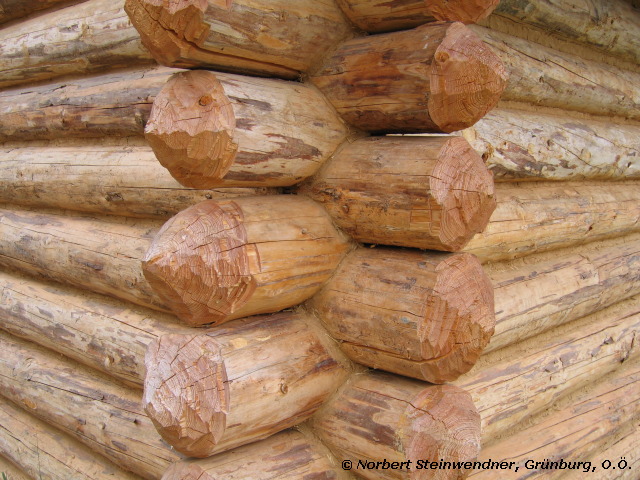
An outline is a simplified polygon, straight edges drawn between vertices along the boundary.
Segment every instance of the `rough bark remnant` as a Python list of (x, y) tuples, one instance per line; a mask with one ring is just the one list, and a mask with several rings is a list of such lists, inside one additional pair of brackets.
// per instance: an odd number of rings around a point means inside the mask
[(354, 361), (369, 366), (435, 383), (453, 380), (473, 366), (493, 333), (494, 321), (493, 289), (479, 262), (472, 255), (460, 254), (421, 253), (386, 249), (359, 249), (347, 257), (323, 290), (310, 301), (310, 307), (315, 310), (333, 337), (338, 340), (343, 351)]
[(165, 224), (153, 241), (143, 260), (143, 271), (149, 282), (179, 318), (189, 325), (217, 324), (235, 318), (261, 313), (275, 312), (295, 305), (311, 297), (333, 273), (349, 246), (346, 240), (332, 225), (329, 217), (322, 207), (309, 200), (295, 196), (273, 196), (238, 199), (234, 201), (210, 201), (202, 202), (178, 214)]
[(460, 250), (473, 236), (485, 228), (496, 205), (493, 178), (480, 157), (474, 152), (466, 141), (455, 137), (373, 137), (359, 140), (344, 146), (302, 191), (323, 204), (338, 225), (355, 239), (362, 242), (450, 251)]
[(338, 458), (352, 461), (355, 467), (359, 460), (376, 462), (383, 458), (391, 462), (412, 462), (412, 470), (373, 470), (374, 478), (385, 479), (441, 479), (466, 476), (465, 470), (415, 470), (417, 460), (434, 459), (445, 459), (450, 462), (474, 460), (480, 450), (480, 418), (468, 394), (462, 390), (452, 386), (427, 386), (423, 383), (386, 374), (367, 373), (358, 375), (314, 417), (313, 425), (321, 439)]
[(352, 34), (350, 26), (333, 0), (305, 0), (294, 2), (283, 0), (182, 0), (174, 3), (164, 0), (126, 0), (126, 9), (142, 40), (158, 62), (165, 65), (183, 67), (203, 66), (292, 79), (317, 64), (321, 57)]
[(313, 318), (293, 313), (240, 320), (207, 334), (164, 335), (150, 345), (145, 360), (147, 370), (143, 403), (145, 410), (164, 439), (180, 452), (191, 457), (201, 458), (264, 438), (302, 422), (313, 414), (346, 379), (348, 371), (338, 350), (324, 333), (316, 329)]
[(348, 41), (341, 45), (320, 71), (313, 75), (312, 80), (323, 92), (347, 122), (361, 129), (373, 132), (450, 132), (471, 126), (495, 106), (506, 84), (507, 75), (503, 63), (477, 36), (460, 22), (426, 25), (412, 30), (364, 37)]

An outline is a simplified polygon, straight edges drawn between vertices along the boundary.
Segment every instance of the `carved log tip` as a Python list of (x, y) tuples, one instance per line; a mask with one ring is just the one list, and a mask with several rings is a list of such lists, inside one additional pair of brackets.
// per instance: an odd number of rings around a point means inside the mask
[(475, 234), (483, 231), (487, 225), (496, 205), (493, 176), (479, 155), (474, 151), (466, 140), (457, 137), (449, 140), (444, 144), (439, 153), (438, 162), (434, 169), (431, 181), (430, 188), (434, 201), (441, 206), (443, 214), (437, 235), (445, 249), (449, 251), (457, 251), (463, 248)]
[(437, 20), (446, 21), (459, 21), (468, 24), (476, 23), (481, 20), (489, 16), (501, 1), (499, 0), (425, 0), (428, 10)]
[[(506, 86), (507, 72), (504, 65), (496, 54), (462, 23), (456, 22), (450, 25), (442, 42), (436, 51), (430, 74), (430, 94), (428, 102), (428, 109), (431, 118), (443, 132), (452, 132), (472, 126), (496, 105)], [(427, 25), (419, 28), (430, 28)]]
[(229, 170), (235, 159), (238, 146), (233, 140), (236, 124), (233, 108), (222, 85), (213, 73), (205, 71), (190, 71), (176, 74), (171, 78), (155, 98), (145, 132), (146, 137), (160, 163), (183, 185), (194, 188), (210, 188), (216, 186)]
[(418, 330), (424, 362), (420, 367), (424, 379), (433, 383), (442, 383), (454, 380), (471, 369), (490, 340), (495, 328), (494, 293), (492, 284), (479, 262), (472, 254), (450, 254), (436, 266), (437, 277), (433, 292), (426, 298), (426, 315)]
[[(406, 458), (415, 462), (420, 459), (428, 459), (465, 462), (474, 460), (479, 453), (481, 445), (481, 428), (480, 417), (469, 394), (458, 387), (447, 385), (440, 386), (430, 386), (421, 391), (411, 402), (405, 413), (408, 420), (403, 443)], [(449, 470), (447, 478), (464, 478), (466, 471), (460, 471), (455, 475), (450, 475), (454, 472)], [(416, 477), (419, 478), (431, 478), (432, 473), (428, 473), (429, 477)]]
[(217, 343), (207, 335), (188, 335), (170, 334), (161, 337), (149, 346), (145, 359), (146, 374), (144, 384), (143, 406), (162, 437), (178, 451), (186, 455), (199, 458), (209, 456), (225, 431), (229, 402), (229, 393), (226, 369)]
[(183, 321), (192, 326), (220, 323), (228, 319), (229, 315), (246, 303), (255, 290), (255, 281), (253, 277), (247, 247), (247, 236), (240, 207), (236, 203), (211, 200), (199, 203), (181, 212), (168, 221), (157, 234), (143, 260), (142, 268), (146, 279), (171, 310)]

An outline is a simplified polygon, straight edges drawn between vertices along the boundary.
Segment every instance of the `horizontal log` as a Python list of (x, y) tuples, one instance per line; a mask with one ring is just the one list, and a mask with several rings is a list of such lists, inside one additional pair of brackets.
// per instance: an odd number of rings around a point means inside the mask
[[(627, 470), (621, 471), (617, 468), (614, 471), (611, 467), (607, 470), (603, 469), (598, 469), (598, 474), (602, 480), (634, 480), (640, 468), (640, 439), (636, 431), (623, 438), (606, 448), (590, 459), (594, 465), (601, 465), (606, 460), (612, 461), (612, 466), (624, 458), (627, 463)], [(576, 475), (568, 475), (569, 480), (577, 480), (580, 478)]]
[(167, 446), (160, 438), (148, 417), (143, 412), (138, 391), (126, 388), (103, 374), (91, 370), (33, 344), (26, 343), (0, 332), (0, 344), (3, 354), (0, 360), (0, 386), (5, 397), (14, 403), (22, 406), (35, 416), (68, 434), (98, 453), (103, 455), (124, 469), (151, 480), (159, 478), (170, 464), (182, 458)]
[(32, 275), (108, 295), (162, 311), (170, 311), (145, 279), (141, 267), (141, 261), (153, 238), (162, 225), (157, 221), (119, 217), (93, 218), (19, 210), (0, 209), (0, 266), (12, 270), (19, 270)]
[(13, 463), (8, 460), (3, 456), (0, 456), (0, 472), (4, 473), (8, 480), (32, 480), (35, 478), (28, 476), (20, 469)]
[(204, 458), (232, 448), (265, 438), (284, 429), (295, 426), (310, 417), (348, 377), (348, 365), (321, 328), (316, 331), (312, 317), (290, 313), (261, 318), (236, 321), (225, 329), (216, 329), (206, 336), (200, 333), (164, 335), (150, 344), (145, 359), (146, 371), (143, 406), (162, 437), (179, 452), (191, 457)]
[(0, 149), (0, 202), (42, 209), (54, 208), (94, 213), (143, 218), (167, 219), (185, 209), (207, 199), (226, 199), (244, 196), (275, 193), (276, 189), (259, 187), (249, 188), (192, 189), (181, 185), (160, 165), (152, 151), (142, 138), (124, 140), (118, 139), (111, 141), (94, 139), (88, 140), (49, 142), (31, 142), (27, 144), (4, 144)]
[(177, 74), (170, 78), (155, 99), (145, 131), (146, 137), (161, 164), (183, 185), (199, 188), (208, 188), (224, 184), (286, 186), (292, 185), (313, 174), (347, 137), (347, 129), (328, 102), (313, 88), (297, 83), (221, 74), (203, 71), (190, 71)]
[(495, 106), (506, 84), (507, 74), (501, 61), (477, 36), (460, 22), (425, 25), (413, 30), (364, 37), (344, 42), (333, 54), (319, 71), (313, 74), (311, 81), (319, 87), (347, 122), (361, 129), (377, 133), (402, 132), (450, 132), (471, 126)]
[(49, 139), (77, 137), (132, 136), (143, 135), (154, 98), (171, 75), (179, 70), (162, 67), (139, 67), (131, 69), (61, 80), (57, 79), (45, 84), (14, 87), (0, 91), (0, 141)]
[(31, 18), (22, 22), (12, 24), (0, 30), (0, 43), (2, 50), (0, 57), (0, 88), (19, 84), (35, 82), (65, 75), (86, 74), (140, 64), (151, 64), (152, 58), (142, 45), (139, 35), (129, 21), (123, 9), (124, 0), (89, 0), (82, 3)]
[(470, 394), (482, 418), (482, 444), (486, 445), (523, 429), (523, 424), (542, 412), (561, 398), (575, 392), (601, 378), (605, 378), (623, 362), (637, 358), (639, 350), (635, 338), (640, 327), (640, 304), (637, 296), (624, 302), (553, 330), (547, 334), (521, 342), (509, 349), (505, 349), (483, 357), (469, 373), (453, 383)]
[[(366, 373), (354, 377), (314, 418), (313, 429), (340, 461), (351, 460), (355, 469), (359, 460), (376, 462), (385, 459), (389, 462), (405, 462), (401, 470), (376, 469), (356, 472), (371, 479), (394, 479), (427, 478), (413, 472), (419, 460), (443, 458), (450, 462), (472, 461), (480, 451), (480, 437), (479, 416), (468, 394), (462, 390), (449, 385), (437, 386), (386, 374)], [(429, 479), (464, 478), (464, 469), (429, 471)]]
[(4, 0), (2, 5), (0, 8), (0, 24), (16, 19), (24, 17), (32, 13), (40, 11), (48, 8), (64, 6), (66, 4), (79, 3), (84, 0)]
[(500, 59), (510, 76), (500, 100), (527, 103), (537, 106), (542, 106), (606, 116), (618, 116), (640, 121), (640, 72), (627, 71), (621, 68), (584, 59), (572, 53), (564, 53), (549, 47), (476, 25), (468, 26)]
[(143, 260), (143, 271), (146, 278), (164, 301), (182, 321), (192, 326), (216, 323), (260, 313), (271, 313), (293, 306), (310, 298), (333, 273), (349, 247), (349, 243), (333, 226), (325, 210), (319, 205), (307, 199), (292, 195), (238, 198), (234, 201), (205, 201), (181, 212), (164, 225), (153, 241)]
[(493, 180), (482, 160), (466, 141), (453, 137), (370, 137), (345, 145), (302, 191), (323, 204), (338, 226), (356, 240), (361, 242), (450, 251), (460, 250), (475, 234), (484, 230), (495, 207)]
[(226, 480), (271, 480), (275, 478), (282, 480), (298, 480), (302, 478), (309, 478), (345, 480), (350, 477), (332, 461), (330, 452), (318, 441), (310, 435), (294, 430), (290, 430), (272, 436), (264, 440), (204, 459), (192, 460), (174, 463), (165, 473), (161, 480), (214, 480), (222, 478)]
[(493, 289), (479, 262), (472, 255), (460, 254), (422, 253), (387, 249), (367, 249), (361, 248), (347, 256), (325, 287), (309, 303), (332, 336), (340, 342), (340, 347), (354, 361), (372, 367), (436, 383), (453, 380), (472, 367), (489, 341), (494, 327)]
[(534, 184), (498, 183), (495, 187), (498, 204), (486, 229), (474, 237), (463, 250), (475, 255), (484, 263), (521, 257), (534, 253), (583, 244), (593, 241), (630, 234), (639, 230), (638, 217), (640, 213), (640, 190), (634, 183), (538, 183)]
[(0, 328), (15, 336), (41, 345), (113, 377), (135, 388), (142, 389), (145, 373), (144, 358), (148, 345), (162, 335), (190, 333), (190, 328), (179, 325), (174, 316), (150, 310), (104, 296), (58, 284), (40, 281), (16, 274), (0, 272), (0, 310), (3, 320), (0, 324)]
[(583, 45), (587, 49), (599, 51), (605, 56), (618, 58), (636, 65), (640, 63), (640, 40), (635, 33), (640, 29), (640, 15), (626, 0), (614, 0), (594, 2), (580, 0), (569, 3), (534, 0), (502, 0), (492, 16), (486, 22), (489, 27), (508, 31), (518, 35), (527, 35), (531, 29), (532, 35), (549, 37), (548, 42), (559, 39), (567, 41), (574, 45)]
[(636, 235), (590, 244), (582, 247), (529, 256), (518, 261), (495, 264), (486, 269), (495, 290), (495, 305), (496, 327), (490, 343), (485, 349), (485, 353), (515, 344), (552, 328), (578, 319), (640, 293), (640, 236)]
[[(640, 389), (640, 365), (627, 365), (627, 361), (621, 367), (585, 391), (578, 394), (569, 405), (557, 409), (536, 424), (483, 449), (478, 460), (502, 459), (520, 466), (519, 471), (509, 470), (500, 473), (503, 479), (559, 478), (568, 473), (574, 475), (578, 472), (600, 476), (607, 470), (599, 463), (586, 460), (602, 450), (603, 444), (617, 437), (637, 435), (636, 424), (640, 416), (640, 399), (637, 394)], [(495, 472), (485, 470), (470, 476), (474, 479), (495, 479)], [(619, 458), (609, 458), (613, 467), (620, 471), (617, 465)], [(536, 468), (535, 461), (546, 463)], [(565, 461), (564, 469), (559, 463)]]
[(7, 469), (0, 461), (0, 472), (9, 474), (2, 480), (41, 479), (106, 480), (120, 479), (125, 480), (140, 480), (139, 476), (123, 470), (72, 437), (38, 419), (0, 396), (0, 453), (20, 467), (30, 477), (21, 477)]
[(489, 16), (498, 4), (500, 0), (458, 0), (452, 1), (438, 0), (336, 0), (347, 16), (357, 27), (367, 32), (376, 33), (407, 29), (438, 20), (443, 21), (459, 21), (467, 24), (476, 22)]
[(551, 110), (547, 112), (520, 110), (509, 108), (495, 108), (473, 126), (460, 133), (484, 159), (488, 167), (494, 174), (496, 181), (559, 180), (595, 179), (600, 180), (619, 180), (640, 178), (640, 126), (623, 124), (595, 117), (568, 116), (562, 112)]
[(343, 16), (335, 2), (327, 0), (305, 0), (296, 2), (256, 0), (186, 0), (177, 4), (147, 0), (127, 0), (125, 8), (146, 46), (157, 61), (163, 65), (185, 67), (204, 66), (263, 75), (269, 75), (292, 79), (316, 65), (323, 55), (352, 34), (349, 23)]

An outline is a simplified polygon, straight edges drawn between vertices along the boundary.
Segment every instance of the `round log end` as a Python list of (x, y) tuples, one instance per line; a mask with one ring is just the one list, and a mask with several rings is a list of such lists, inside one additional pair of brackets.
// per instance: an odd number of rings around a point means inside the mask
[(201, 44), (209, 34), (210, 26), (204, 22), (204, 13), (207, 8), (208, 0), (177, 0), (168, 2), (164, 0), (126, 0), (125, 9), (132, 23), (139, 33), (143, 44), (160, 64), (168, 66), (193, 66), (184, 62), (185, 53), (195, 46)]
[[(480, 417), (469, 394), (458, 387), (447, 385), (426, 387), (410, 403), (405, 412), (407, 423), (403, 436), (403, 445), (406, 458), (413, 461), (428, 459), (435, 461), (442, 459), (448, 462), (465, 462), (475, 460), (480, 451), (481, 443), (481, 428)], [(413, 480), (464, 478), (469, 472), (465, 470), (452, 470), (448, 469), (432, 470), (414, 470)]]
[(173, 75), (156, 97), (152, 107), (150, 117), (145, 129), (145, 136), (160, 163), (168, 170), (175, 179), (183, 185), (194, 188), (212, 188), (219, 184), (234, 162), (238, 146), (233, 139), (236, 123), (233, 108), (221, 84), (213, 73), (205, 71), (188, 71)]
[(436, 50), (430, 73), (430, 94), (428, 102), (429, 115), (435, 124), (444, 132), (452, 132), (472, 126), (496, 105), (506, 86), (507, 78), (507, 71), (499, 57), (470, 30), (463, 23), (455, 22), (450, 25), (443, 40)]
[(490, 340), (495, 328), (494, 291), (490, 280), (484, 271), (480, 263), (473, 255), (464, 253), (448, 256), (436, 266), (436, 282), (432, 292), (426, 299), (426, 314), (418, 332), (423, 357), (426, 361), (420, 366), (423, 379), (433, 383), (442, 383), (454, 380), (471, 369)]
[(430, 194), (441, 210), (442, 216), (435, 232), (445, 251), (457, 251), (463, 248), (475, 234), (482, 232), (487, 225), (496, 205), (493, 176), (480, 157), (463, 138), (456, 137), (447, 141), (440, 150), (430, 181)]
[(211, 200), (199, 203), (181, 212), (168, 221), (157, 234), (142, 262), (144, 276), (165, 303), (182, 321), (192, 326), (220, 323), (228, 319), (230, 315), (246, 303), (256, 289), (256, 283), (252, 273), (247, 243), (247, 234), (243, 224), (243, 212), (236, 203)]
[(172, 334), (162, 336), (148, 347), (145, 359), (146, 374), (144, 385), (143, 406), (161, 436), (179, 452), (188, 456), (200, 458), (210, 456), (214, 448), (219, 442), (225, 430), (229, 403), (229, 393), (226, 370), (218, 344), (211, 338), (206, 335), (182, 335)]
[(428, 10), (437, 20), (446, 21), (458, 21), (467, 24), (475, 23), (489, 16), (498, 5), (501, 0), (424, 0)]

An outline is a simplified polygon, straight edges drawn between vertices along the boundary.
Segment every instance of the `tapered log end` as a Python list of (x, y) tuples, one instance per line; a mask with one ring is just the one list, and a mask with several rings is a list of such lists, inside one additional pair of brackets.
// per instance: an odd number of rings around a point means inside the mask
[(210, 456), (225, 431), (229, 400), (229, 392), (225, 365), (216, 342), (206, 335), (182, 335), (172, 334), (162, 336), (148, 347), (145, 359), (146, 375), (144, 385), (143, 406), (161, 436), (180, 453), (197, 458)]
[[(470, 30), (464, 24), (457, 22), (450, 25), (442, 42), (436, 50), (430, 73), (430, 93), (428, 104), (430, 119), (444, 132), (452, 132), (472, 126), (496, 105), (506, 86), (507, 72), (499, 57)], [(428, 25), (420, 28), (429, 28)]]
[(464, 139), (457, 137), (447, 141), (440, 150), (437, 163), (430, 178), (430, 196), (441, 212), (440, 222), (432, 223), (431, 234), (440, 241), (443, 251), (458, 251), (468, 243), (474, 235), (483, 231), (496, 207), (493, 177), (481, 158)]
[(138, 31), (144, 45), (150, 52), (156, 61), (163, 65), (189, 67), (194, 65), (184, 58), (189, 56), (188, 52), (206, 39), (210, 28), (204, 21), (203, 13), (206, 11), (208, 0), (179, 0), (175, 1), (159, 0), (126, 0), (125, 9), (132, 23)]
[(458, 21), (467, 24), (475, 23), (489, 16), (498, 5), (501, 0), (424, 0), (428, 10), (437, 20), (446, 21)]
[(495, 328), (494, 299), (493, 286), (478, 260), (471, 254), (457, 254), (448, 256), (436, 266), (436, 282), (431, 293), (426, 298), (426, 313), (423, 323), (418, 326), (418, 336), (421, 344), (422, 356), (425, 360), (420, 366), (423, 379), (433, 383), (442, 383), (454, 380), (471, 369), (490, 340)]
[(143, 260), (143, 273), (154, 289), (181, 320), (192, 326), (224, 322), (235, 311), (246, 303), (255, 290), (255, 281), (252, 274), (246, 231), (244, 227), (242, 209), (234, 202), (220, 202), (211, 200), (200, 203), (181, 212), (168, 221), (158, 233)]
[(238, 146), (233, 140), (236, 123), (233, 108), (220, 83), (213, 73), (205, 71), (190, 71), (176, 74), (171, 78), (155, 98), (148, 123), (145, 129), (145, 135), (159, 161), (180, 184), (194, 188), (211, 188), (217, 186), (234, 162)]
[[(469, 394), (458, 387), (447, 385), (429, 387), (423, 390), (410, 402), (405, 412), (407, 421), (402, 443), (406, 458), (416, 465), (416, 461), (427, 459), (431, 461), (464, 462), (475, 460), (480, 451), (481, 443), (481, 430), (480, 417)], [(450, 469), (432, 470), (414, 470), (411, 480), (465, 478), (471, 471)]]

